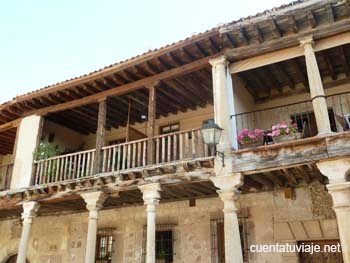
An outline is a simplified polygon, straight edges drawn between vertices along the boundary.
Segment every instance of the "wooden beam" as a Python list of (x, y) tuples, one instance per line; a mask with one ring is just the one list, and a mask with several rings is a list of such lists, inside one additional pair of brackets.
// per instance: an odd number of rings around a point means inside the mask
[(332, 80), (336, 80), (337, 76), (337, 75), (334, 69), (333, 65), (329, 56), (327, 50), (324, 51), (319, 53), (325, 62), (327, 66), (329, 72), (332, 79)]
[[(232, 75), (236, 73), (271, 64), (276, 63), (298, 57), (304, 56), (304, 52), (302, 48), (298, 46), (293, 46), (295, 47), (291, 47), (267, 53), (243, 60), (238, 61), (230, 64), (230, 71)], [(334, 36), (324, 39), (316, 41), (315, 46), (315, 53), (323, 50), (350, 43), (350, 33), (345, 33)]]
[(105, 134), (106, 126), (107, 103), (107, 102), (106, 98), (105, 100), (104, 98), (103, 100), (99, 101), (99, 105), (98, 120), (96, 136), (96, 152), (94, 160), (93, 171), (93, 175), (100, 173), (102, 171), (103, 153), (102, 149), (104, 145)]
[(341, 61), (342, 61), (343, 67), (347, 77), (349, 77), (350, 75), (350, 67), (347, 59), (345, 49), (344, 51), (344, 46), (340, 46), (339, 48)]
[(148, 139), (147, 150), (147, 164), (153, 164), (154, 162), (154, 145), (153, 141), (155, 124), (156, 110), (156, 87), (159, 83), (152, 83), (154, 84), (148, 86), (149, 94), (148, 113), (147, 134)]
[(310, 9), (307, 13), (307, 17), (309, 24), (311, 28), (315, 28), (317, 26), (317, 22), (312, 11)]
[(0, 126), (0, 132), (6, 131), (10, 129), (16, 128), (18, 127), (20, 122), (21, 122), (22, 118), (21, 118), (14, 120), (1, 125)]
[(282, 32), (281, 31), (278, 26), (277, 22), (276, 21), (272, 16), (270, 20), (270, 24), (272, 31), (272, 32), (274, 36), (274, 38), (279, 38), (283, 36)]
[(349, 38), (344, 35), (350, 34), (348, 30), (350, 22), (350, 19), (344, 19), (336, 22), (330, 25), (329, 24), (320, 26), (314, 29), (306, 30), (301, 33), (297, 34), (293, 34), (283, 37), (283, 41), (279, 38), (261, 43), (251, 44), (247, 46), (238, 47), (230, 49), (226, 49), (224, 52), (228, 59), (238, 61), (236, 60), (241, 60), (278, 50), (285, 49), (291, 47), (299, 46), (300, 42), (300, 38), (306, 37), (311, 35), (316, 41), (315, 50), (321, 50), (333, 47), (330, 43), (324, 43), (329, 47), (323, 47), (319, 44), (322, 42), (329, 42), (328, 40), (332, 39), (336, 39), (337, 45), (335, 46), (342, 45), (341, 42), (347, 41), (347, 44)]
[[(183, 75), (200, 69), (209, 65), (208, 61), (218, 55), (200, 59), (194, 62), (184, 65), (180, 67), (169, 70), (147, 78), (123, 85), (92, 95), (79, 99), (56, 105), (44, 107), (40, 109), (30, 111), (25, 115), (44, 115), (48, 113), (53, 112), (62, 111), (67, 109), (94, 103), (100, 100), (110, 96), (115, 96), (120, 95), (136, 90), (140, 89), (147, 85), (159, 80), (168, 80), (180, 75)], [(0, 130), (1, 132), (2, 125), (0, 125)]]
[(287, 84), (290, 89), (295, 90), (295, 85), (292, 79), (285, 71), (282, 66), (282, 63), (278, 63), (280, 64), (271, 64), (271, 67), (274, 72), (275, 70), (277, 74), (281, 76), (281, 77), (287, 81)]

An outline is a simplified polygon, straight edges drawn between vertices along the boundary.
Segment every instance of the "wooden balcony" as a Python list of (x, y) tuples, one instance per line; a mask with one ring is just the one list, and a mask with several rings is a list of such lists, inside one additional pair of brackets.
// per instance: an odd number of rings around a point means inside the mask
[[(171, 164), (184, 163), (198, 159), (202, 159), (210, 156), (210, 152), (208, 148), (204, 143), (199, 129), (193, 129), (152, 137), (153, 149), (152, 158), (148, 158), (148, 138), (128, 142), (104, 147), (102, 149), (102, 166), (99, 173), (94, 174), (93, 170), (95, 163), (96, 150), (95, 149), (78, 152), (37, 161), (34, 162), (34, 166), (33, 185), (38, 185), (65, 181), (95, 176), (98, 174), (117, 174), (138, 172), (144, 169), (150, 169), (153, 167), (159, 167)], [(148, 161), (151, 159), (155, 160), (152, 162)]]
[[(266, 134), (270, 131), (272, 126), (278, 123), (284, 122), (288, 123), (291, 122), (297, 124), (297, 130), (301, 133), (301, 139), (317, 136), (318, 132), (315, 117), (311, 100), (305, 100), (295, 103), (288, 104), (281, 106), (273, 107), (255, 110), (255, 111), (241, 113), (231, 116), (235, 123), (236, 131), (237, 135), (241, 133), (245, 129), (253, 130), (258, 128), (264, 130)], [(326, 96), (327, 103), (330, 122), (332, 132), (341, 132), (349, 130), (349, 125), (347, 122), (346, 117), (350, 112), (350, 92), (347, 92), (338, 94)], [(273, 140), (266, 135), (261, 145), (268, 145), (273, 144)]]

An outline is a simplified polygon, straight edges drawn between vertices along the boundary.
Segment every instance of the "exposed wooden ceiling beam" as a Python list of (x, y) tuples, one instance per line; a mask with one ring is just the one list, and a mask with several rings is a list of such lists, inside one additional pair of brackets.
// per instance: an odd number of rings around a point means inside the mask
[(311, 28), (315, 28), (317, 26), (317, 22), (313, 13), (310, 9), (307, 13), (307, 17), (309, 24)]
[(282, 63), (278, 63), (280, 64), (272, 64), (270, 65), (273, 71), (274, 71), (284, 79), (286, 80), (287, 84), (290, 89), (295, 90), (295, 84), (292, 79), (285, 71)]

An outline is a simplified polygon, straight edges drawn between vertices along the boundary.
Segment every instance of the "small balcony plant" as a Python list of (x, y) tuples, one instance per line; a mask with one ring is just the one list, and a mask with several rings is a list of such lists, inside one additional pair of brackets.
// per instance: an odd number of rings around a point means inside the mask
[(292, 123), (292, 120), (288, 125), (287, 122), (282, 122), (272, 126), (271, 131), (271, 132), (267, 135), (272, 137), (274, 142), (277, 143), (289, 141), (297, 139), (299, 136), (298, 127), (296, 123)]
[(263, 144), (264, 137), (265, 133), (264, 130), (259, 129), (255, 129), (252, 131), (246, 128), (247, 129), (243, 129), (241, 133), (238, 136), (238, 141), (241, 147), (241, 148), (245, 149), (246, 148), (250, 148), (260, 146)]

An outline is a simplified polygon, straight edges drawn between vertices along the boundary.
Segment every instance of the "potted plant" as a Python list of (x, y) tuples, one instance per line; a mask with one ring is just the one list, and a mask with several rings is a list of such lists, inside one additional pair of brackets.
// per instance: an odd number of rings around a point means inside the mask
[(272, 137), (275, 144), (276, 143), (285, 142), (289, 141), (294, 140), (300, 137), (297, 129), (298, 128), (296, 123), (290, 124), (285, 123), (287, 122), (282, 122), (272, 126), (271, 131), (271, 132), (267, 134)]
[(263, 144), (263, 141), (265, 133), (263, 130), (259, 129), (254, 129), (254, 131), (250, 131), (249, 129), (243, 129), (241, 133), (239, 134), (237, 139), (240, 144), (241, 148), (245, 149), (246, 148), (250, 148), (260, 146)]
[[(33, 157), (35, 161), (38, 161), (47, 159), (58, 156), (60, 153), (59, 146), (44, 142), (41, 142), (37, 147), (33, 153)], [(52, 162), (50, 168), (46, 171), (46, 175), (50, 178), (56, 174), (57, 168), (57, 160), (52, 160)]]
[(58, 145), (54, 145), (49, 143), (43, 142), (41, 142), (37, 147), (34, 152), (33, 155), (34, 160), (42, 160), (57, 156), (60, 154), (59, 148)]
[(164, 248), (163, 250), (161, 250), (157, 253), (156, 258), (156, 262), (159, 263), (166, 263), (166, 260), (167, 252)]

